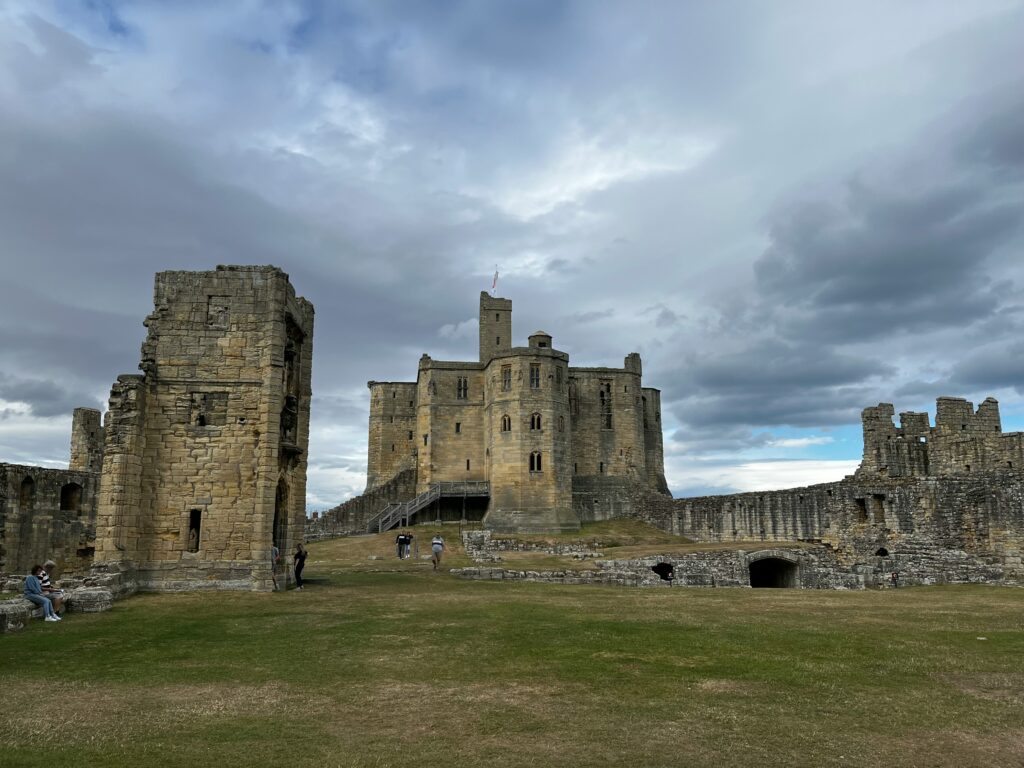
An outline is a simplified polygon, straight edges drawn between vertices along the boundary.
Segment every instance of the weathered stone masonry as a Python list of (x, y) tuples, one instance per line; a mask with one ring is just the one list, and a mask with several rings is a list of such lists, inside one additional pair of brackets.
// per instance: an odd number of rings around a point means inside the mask
[[(146, 320), (149, 333), (142, 349), (141, 374), (120, 376), (111, 391), (97, 520), (95, 565), (123, 572), (132, 589), (165, 590), (206, 588), (272, 589), (271, 546), (287, 553), (303, 535), (309, 418), (313, 307), (295, 295), (286, 274), (274, 267), (220, 267), (210, 272), (166, 272), (156, 275), (155, 310)], [(277, 584), (282, 588), (291, 577), (282, 573)]]
[[(529, 336), (527, 347), (512, 346), (512, 301), (481, 293), (479, 307), (479, 361), (441, 361), (422, 355), (415, 382), (369, 382), (370, 396), (367, 491), (362, 500), (386, 487), (391, 502), (402, 489), (393, 480), (413, 470), (418, 494), (439, 483), (487, 482), (489, 499), (440, 500), (427, 519), (484, 519), (488, 529), (511, 531), (549, 531), (578, 529), (581, 520), (594, 519), (593, 505), (583, 510), (576, 497), (578, 487), (618, 493), (637, 484), (668, 496), (664, 474), (659, 390), (642, 386), (642, 364), (638, 353), (626, 355), (623, 367), (571, 368), (568, 354), (555, 349), (550, 335), (540, 330)], [(381, 509), (360, 501), (328, 511), (314, 528), (322, 533), (365, 530), (365, 519)]]
[(641, 516), (667, 530), (700, 541), (800, 541), (820, 543), (832, 549), (841, 565), (874, 564), (881, 569), (898, 570), (906, 582), (987, 581), (1019, 582), (1024, 579), (1021, 556), (1024, 551), (1024, 475), (1020, 433), (1001, 433), (997, 401), (988, 398), (975, 412), (970, 402), (957, 398), (939, 398), (935, 428), (929, 426), (928, 414), (902, 413), (900, 429), (892, 425), (893, 405), (881, 404), (864, 410), (864, 460), (855, 475), (839, 482), (785, 490), (675, 500), (671, 507), (657, 506)]
[(103, 433), (98, 410), (80, 407), (74, 411), (71, 441), (71, 460), (68, 470), (0, 463), (0, 572), (25, 572), (34, 565), (53, 558), (61, 572), (86, 569), (92, 561), (95, 533), (96, 503), (103, 453)]

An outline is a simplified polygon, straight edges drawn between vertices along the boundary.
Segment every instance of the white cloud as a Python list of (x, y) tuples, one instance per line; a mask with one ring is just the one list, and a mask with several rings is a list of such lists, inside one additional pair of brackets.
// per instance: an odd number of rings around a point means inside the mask
[(787, 448), (799, 448), (818, 445), (826, 445), (834, 442), (834, 438), (830, 436), (808, 436), (810, 437), (790, 438), (785, 438), (770, 440), (766, 445), (770, 447)]
[(703, 463), (699, 461), (680, 461), (667, 467), (669, 486), (675, 488), (714, 488), (734, 492), (748, 492), (790, 488), (838, 481), (853, 473), (859, 465), (859, 460), (812, 460), (778, 461), (767, 460), (745, 462), (733, 464)]

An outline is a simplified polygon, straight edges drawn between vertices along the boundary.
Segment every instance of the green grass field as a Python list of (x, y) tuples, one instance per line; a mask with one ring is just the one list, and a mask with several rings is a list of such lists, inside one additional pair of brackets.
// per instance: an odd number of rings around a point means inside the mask
[[(140, 595), (121, 602), (105, 614), (72, 614), (61, 624), (34, 622), (21, 633), (0, 637), (0, 765), (7, 766), (353, 766), (857, 766), (1024, 766), (1024, 589), (965, 586), (862, 592), (726, 589), (629, 589), (459, 580), (421, 560), (398, 562), (385, 535), (311, 545), (307, 590), (273, 594)], [(464, 562), (456, 547), (446, 566)], [(644, 545), (629, 536), (622, 546)]]

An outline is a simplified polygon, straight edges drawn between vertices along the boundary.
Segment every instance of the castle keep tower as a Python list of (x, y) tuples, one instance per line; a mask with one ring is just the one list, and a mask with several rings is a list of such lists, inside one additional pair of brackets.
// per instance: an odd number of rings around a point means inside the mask
[[(142, 348), (141, 375), (121, 375), (111, 390), (97, 519), (96, 564), (116, 564), (133, 573), (139, 588), (157, 590), (212, 588), (272, 590), (271, 546), (288, 552), (303, 535), (309, 417), (313, 319), (313, 305), (296, 296), (286, 274), (275, 267), (220, 267), (210, 272), (162, 272), (156, 276), (154, 312), (144, 322), (150, 331)], [(283, 587), (288, 578), (281, 574), (277, 586)]]
[[(371, 382), (367, 491), (383, 493), (399, 485), (399, 477), (414, 474), (417, 494), (436, 493), (436, 506), (423, 512), (424, 519), (483, 516), (485, 526), (495, 531), (556, 531), (578, 529), (580, 522), (624, 511), (600, 500), (629, 496), (622, 488), (633, 483), (668, 495), (664, 474), (659, 391), (641, 386), (642, 366), (639, 354), (627, 355), (623, 368), (571, 368), (568, 354), (554, 348), (552, 335), (540, 330), (530, 336), (526, 347), (512, 347), (512, 302), (483, 292), (479, 302), (479, 361), (438, 361), (425, 354), (420, 358), (416, 382)], [(488, 496), (483, 505), (466, 502), (470, 484)], [(445, 492), (455, 497), (462, 488), (461, 508), (445, 503)]]

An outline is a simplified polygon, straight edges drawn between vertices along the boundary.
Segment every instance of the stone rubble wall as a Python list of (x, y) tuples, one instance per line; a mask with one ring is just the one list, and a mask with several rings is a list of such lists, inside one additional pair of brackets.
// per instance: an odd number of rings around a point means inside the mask
[(1006, 580), (1002, 570), (964, 552), (909, 546), (886, 558), (873, 557), (860, 562), (846, 562), (827, 546), (806, 546), (798, 548), (780, 547), (757, 550), (713, 550), (681, 554), (668, 553), (631, 559), (597, 560), (597, 570), (571, 570), (533, 571), (481, 565), (451, 570), (453, 574), (463, 578), (481, 580), (514, 580), (566, 584), (587, 584), (632, 587), (669, 587), (651, 568), (660, 563), (671, 563), (674, 568), (673, 587), (751, 587), (750, 568), (752, 562), (770, 558), (795, 563), (797, 570), (794, 587), (808, 589), (842, 589), (893, 588), (889, 577), (894, 570), (899, 573), (899, 586), (963, 583), (989, 583), (1024, 584), (1020, 579)]
[(92, 472), (0, 463), (0, 570), (12, 572), (27, 572), (32, 566), (53, 559), (61, 573), (85, 571), (92, 562), (95, 534), (98, 475)]

